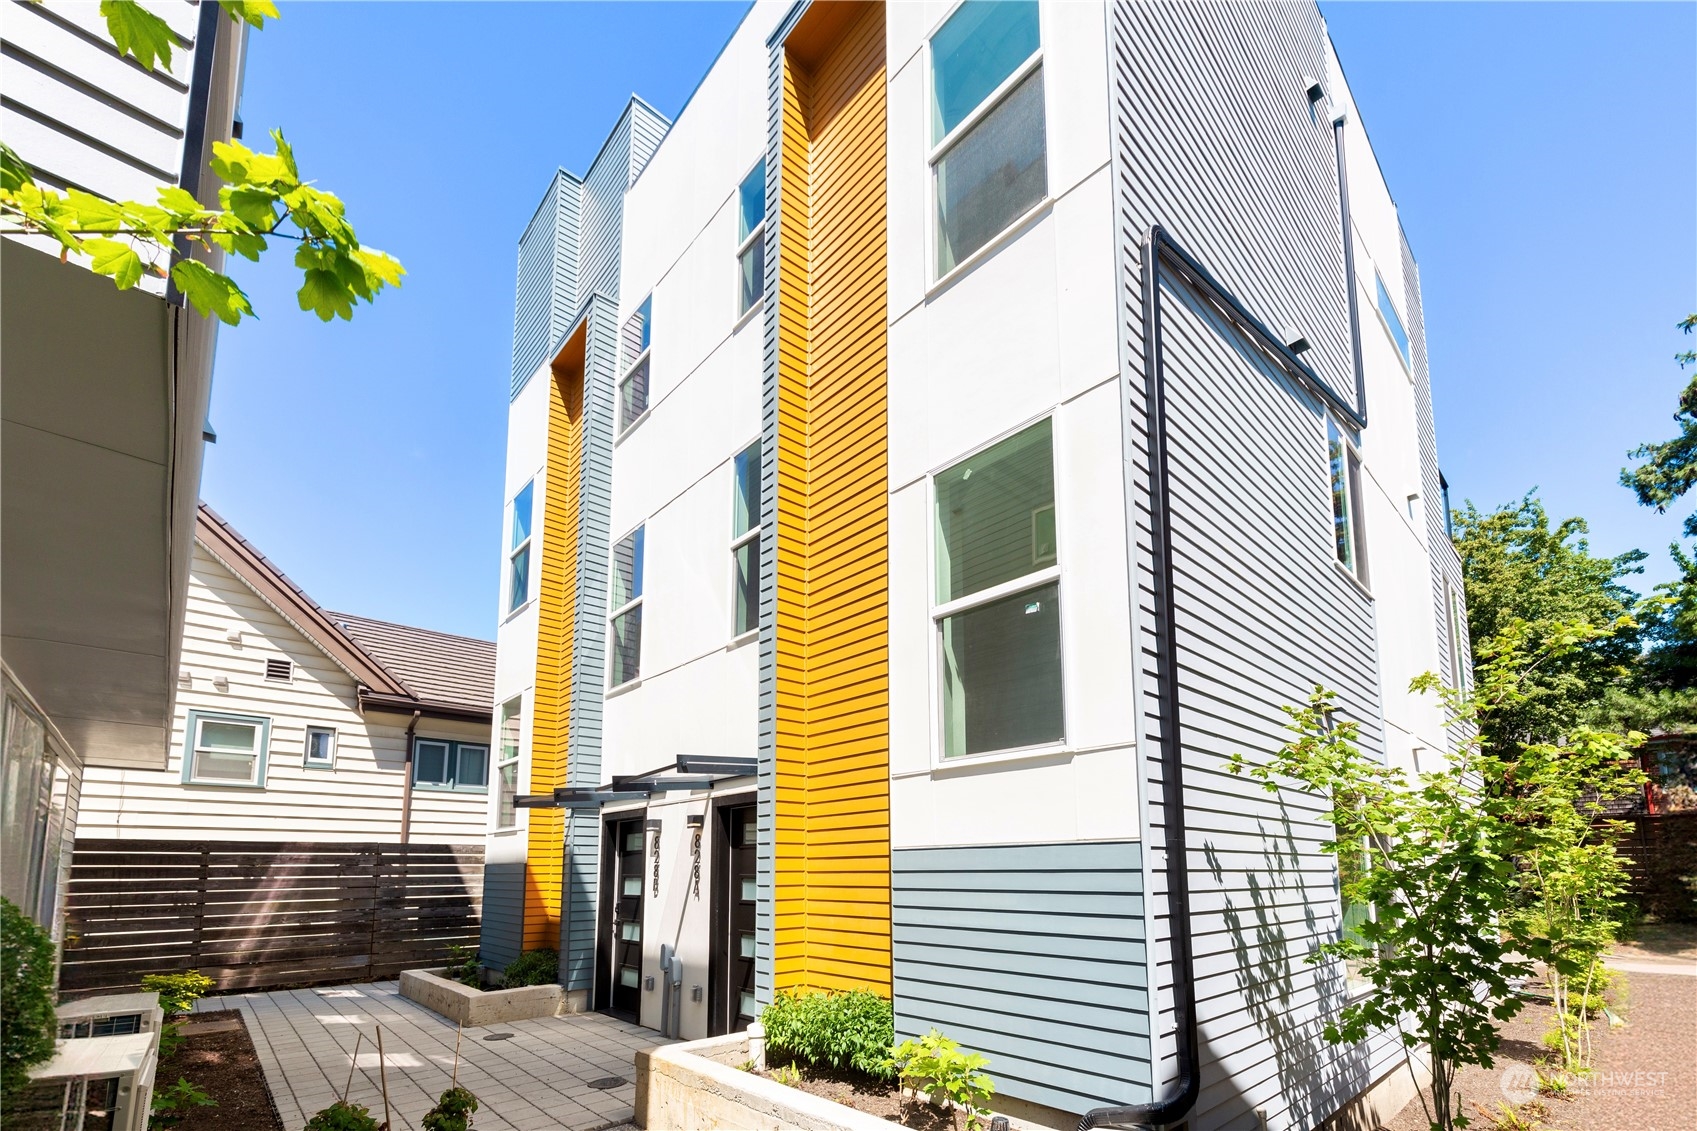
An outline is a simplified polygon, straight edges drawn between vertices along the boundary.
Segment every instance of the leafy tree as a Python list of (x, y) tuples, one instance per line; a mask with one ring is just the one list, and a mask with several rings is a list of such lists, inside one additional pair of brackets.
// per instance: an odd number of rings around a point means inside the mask
[[(136, 286), (147, 273), (170, 279), (201, 315), (211, 314), (232, 325), (254, 313), (248, 297), (231, 279), (186, 254), (188, 246), (213, 247), (257, 261), (273, 238), (296, 242), (294, 262), (304, 273), (297, 297), (301, 309), (314, 311), (322, 320), (350, 319), (355, 302), (371, 302), (384, 287), (399, 287), (404, 270), (396, 258), (360, 243), (338, 197), (303, 180), (282, 131), (272, 130), (275, 153), (259, 154), (238, 142), (215, 142), (211, 169), (223, 180), (217, 208), (206, 208), (190, 193), (176, 185), (159, 189), (156, 202), (109, 201), (74, 188), (62, 192), (37, 184), (29, 166), (14, 150), (0, 143), (0, 233), (46, 236), (59, 243), (61, 259), (86, 255), (92, 271), (110, 277), (120, 290)], [(99, 10), (118, 49), (150, 71), (160, 62), (169, 67), (174, 41), (167, 23), (134, 0), (102, 0)], [(259, 28), (279, 15), (271, 0), (218, 0), (231, 19)]]
[(1610, 559), (1592, 554), (1584, 537), (1588, 528), (1583, 519), (1572, 517), (1554, 526), (1534, 491), (1517, 502), (1485, 513), (1470, 502), (1455, 513), (1456, 546), (1463, 565), (1471, 640), (1490, 641), (1523, 624), (1526, 647), (1535, 652), (1579, 623), (1596, 630), (1587, 640), (1544, 657), (1513, 704), (1500, 704), (1481, 719), (1487, 749), (1500, 757), (1513, 758), (1521, 743), (1555, 741), (1586, 718), (1612, 687), (1633, 684), (1640, 645), (1634, 614), (1639, 597), (1623, 580), (1638, 571), (1645, 554), (1635, 550)]
[(12, 1107), (20, 1090), (28, 1084), (30, 1069), (52, 1057), (58, 1025), (55, 1008), (56, 950), (50, 935), (8, 900), (0, 899), (0, 1107)]
[[(1685, 495), (1697, 481), (1697, 377), (1694, 377), (1681, 394), (1674, 419), (1680, 428), (1679, 435), (1667, 441), (1645, 444), (1629, 453), (1630, 458), (1644, 461), (1636, 468), (1622, 469), (1621, 477), (1622, 484), (1633, 490), (1641, 504), (1655, 507), (1660, 514)], [(1686, 350), (1674, 355), (1682, 370), (1688, 364), (1697, 363), (1697, 351)], [(1697, 313), (1682, 319), (1678, 326), (1689, 336), (1697, 328)], [(1697, 537), (1697, 512), (1685, 520), (1684, 532), (1687, 537)]]

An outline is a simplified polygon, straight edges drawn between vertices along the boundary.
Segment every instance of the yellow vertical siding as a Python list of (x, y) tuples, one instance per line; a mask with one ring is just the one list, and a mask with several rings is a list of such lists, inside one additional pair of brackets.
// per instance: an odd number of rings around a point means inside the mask
[(885, 37), (883, 5), (820, 4), (797, 27), (786, 50), (779, 206), (776, 689), (775, 983), (777, 987), (870, 988), (890, 992), (890, 923), (888, 786), (887, 257)]
[[(530, 794), (547, 794), (566, 783), (577, 529), (582, 436), (583, 338), (581, 330), (556, 359), (549, 391), (547, 455), (541, 521), (533, 530), (532, 557), (538, 604), (537, 666), (532, 711)], [(529, 814), (523, 938), (524, 950), (559, 947), (564, 850), (562, 809), (530, 809)]]

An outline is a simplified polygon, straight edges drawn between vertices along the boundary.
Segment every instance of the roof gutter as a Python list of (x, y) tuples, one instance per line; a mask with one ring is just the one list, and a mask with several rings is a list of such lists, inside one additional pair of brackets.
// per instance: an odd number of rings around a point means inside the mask
[(492, 709), (471, 707), (465, 705), (426, 700), (404, 695), (393, 695), (375, 692), (362, 688), (359, 697), (362, 710), (381, 710), (404, 714), (411, 712), (419, 712), (433, 718), (461, 719), (470, 721), (489, 722), (493, 715)]

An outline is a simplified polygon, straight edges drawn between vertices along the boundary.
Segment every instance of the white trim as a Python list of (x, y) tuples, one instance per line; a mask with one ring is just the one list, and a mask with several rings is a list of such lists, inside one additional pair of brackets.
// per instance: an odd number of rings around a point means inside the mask
[(939, 621), (976, 607), (994, 602), (1042, 585), (1059, 582), (1061, 574), (1060, 565), (1055, 564), (939, 605), (934, 604), (931, 613), (933, 621)]
[[(303, 768), (321, 770), (335, 768), (338, 739), (338, 733), (335, 727), (308, 724), (305, 728), (305, 738), (302, 763)], [(325, 759), (314, 759), (311, 755), (313, 733), (327, 734), (329, 738), (329, 756)]]
[[(1012, 222), (996, 236), (960, 261), (946, 273), (935, 278), (924, 292), (923, 301), (928, 301), (948, 288), (962, 276), (1005, 247), (1051, 210), (1055, 198), (1046, 194), (1026, 212)], [(936, 266), (935, 245), (936, 210), (933, 202), (928, 222), (933, 240), (930, 250), (930, 270), (934, 271)]]
[[(932, 166), (968, 132), (991, 113), (1022, 80), (1042, 65), (1044, 53), (1040, 27), (1040, 40), (1038, 48), (1022, 62), (967, 115), (940, 140), (931, 145), (926, 158), (927, 167)], [(934, 109), (935, 92), (934, 81), (926, 86), (926, 110)], [(1047, 151), (1046, 97), (1045, 99), (1045, 155)], [(933, 78), (934, 70), (928, 65), (927, 78)], [(929, 37), (927, 43), (927, 57), (929, 62), (931, 49)]]

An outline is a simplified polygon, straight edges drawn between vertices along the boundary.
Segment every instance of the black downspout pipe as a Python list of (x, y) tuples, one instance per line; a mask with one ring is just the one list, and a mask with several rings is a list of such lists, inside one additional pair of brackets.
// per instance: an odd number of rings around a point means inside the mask
[(1334, 123), (1345, 239), (1345, 272), (1348, 291), (1357, 400), (1351, 407), (1158, 225), (1151, 227), (1142, 250), (1146, 422), (1151, 460), (1150, 500), (1152, 565), (1155, 582), (1157, 678), (1165, 711), (1161, 736), (1162, 812), (1166, 859), (1167, 901), (1174, 994), (1173, 1007), (1178, 1073), (1165, 1099), (1145, 1104), (1098, 1107), (1083, 1114), (1078, 1131), (1104, 1126), (1160, 1127), (1182, 1121), (1193, 1106), (1200, 1092), (1198, 1036), (1191, 933), (1175, 610), (1175, 590), (1160, 295), (1162, 264), (1172, 267), (1183, 283), (1272, 356), (1297, 381), (1358, 430), (1366, 426), (1365, 386), (1362, 366), (1340, 119)]
[(1343, 259), (1351, 340), (1353, 369), (1356, 386), (1356, 405), (1358, 409), (1358, 428), (1364, 428), (1367, 420), (1367, 404), (1360, 328), (1357, 279), (1353, 247), (1353, 233), (1348, 186), (1344, 132), (1346, 115), (1340, 110), (1332, 118), (1342, 229)]

